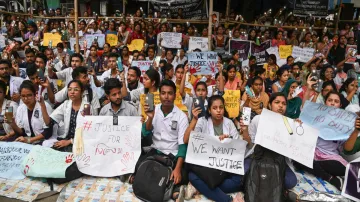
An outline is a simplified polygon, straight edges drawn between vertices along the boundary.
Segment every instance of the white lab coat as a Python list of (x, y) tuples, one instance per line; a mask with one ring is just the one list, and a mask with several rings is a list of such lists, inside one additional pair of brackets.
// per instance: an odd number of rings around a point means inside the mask
[(10, 76), (10, 87), (9, 92), (10, 90), (10, 96), (14, 95), (12, 94), (15, 93), (20, 93), (20, 86), (24, 80), (23, 78), (19, 77)]
[[(67, 100), (63, 103), (51, 113), (50, 117), (59, 124), (62, 122), (65, 125), (60, 127), (64, 129), (59, 130), (59, 131), (61, 134), (58, 133), (58, 137), (62, 138), (66, 138), (66, 137), (68, 134), (70, 126), (70, 122), (72, 106), (72, 102), (71, 100)], [(78, 120), (82, 118), (81, 112), (84, 108), (84, 104), (86, 104), (86, 103), (83, 99), (79, 110), (79, 111), (77, 115), (77, 119)], [(91, 105), (90, 106), (90, 114), (93, 111)], [(78, 124), (79, 123), (77, 120), (77, 123)]]
[[(9, 107), (13, 107), (13, 117), (16, 117), (18, 106), (19, 105), (15, 102), (8, 100), (4, 99), (2, 104), (2, 108), (1, 115), (5, 117), (6, 107), (11, 106)], [(4, 131), (5, 131), (7, 135), (8, 134), (14, 130), (12, 128), (9, 124), (5, 123), (1, 124), (3, 125)]]
[[(195, 132), (200, 132), (204, 134), (207, 134), (211, 136), (215, 136), (215, 134), (213, 124), (211, 117), (210, 116), (207, 120), (205, 117), (200, 117), (202, 118), (199, 118), (196, 125), (194, 129)], [(223, 133), (232, 137), (232, 139), (239, 139), (239, 133), (236, 128), (233, 122), (229, 119), (225, 117), (224, 116), (223, 123)]]
[[(43, 133), (45, 127), (46, 128), (47, 127), (44, 121), (40, 105), (37, 101), (35, 107), (33, 110), (31, 121), (31, 125), (34, 132), (36, 136)], [(17, 110), (15, 121), (19, 128), (23, 128), (24, 129), (26, 134), (30, 137), (31, 136), (31, 132), (28, 119), (28, 109), (26, 105), (21, 103)], [(50, 105), (46, 102), (45, 103), (48, 115), (49, 114), (51, 114), (53, 110)], [(36, 114), (38, 113), (39, 117), (35, 117), (35, 113)]]

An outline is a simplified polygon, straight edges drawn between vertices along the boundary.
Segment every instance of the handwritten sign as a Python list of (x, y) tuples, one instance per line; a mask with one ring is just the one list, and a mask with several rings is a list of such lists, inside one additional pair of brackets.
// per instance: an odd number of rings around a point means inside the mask
[[(72, 51), (76, 50), (74, 48), (75, 43), (76, 45), (76, 38), (70, 38), (69, 43), (70, 41), (70, 46), (72, 47), (70, 47)], [(83, 38), (79, 38), (80, 51), (81, 50), (85, 49), (84, 48), (84, 43), (85, 39)]]
[(61, 36), (60, 34), (56, 33), (44, 33), (43, 42), (43, 46), (48, 46), (50, 39), (52, 42), (52, 46), (55, 47), (56, 47), (58, 43), (62, 43)]
[(243, 175), (244, 173), (244, 158), (247, 142), (243, 140), (237, 139), (233, 139), (228, 142), (220, 142), (217, 137), (206, 134), (195, 132), (191, 132), (185, 162), (197, 165), (220, 170), (236, 174)]
[(167, 32), (164, 32), (160, 33), (160, 38), (162, 39), (161, 44), (162, 45), (158, 44), (158, 46), (159, 46), (167, 48), (177, 48), (175, 49), (181, 48), (182, 37), (182, 33)]
[(5, 37), (2, 35), (0, 35), (0, 48), (4, 48), (6, 45), (5, 41)]
[(303, 48), (296, 46), (294, 46), (292, 50), (292, 55), (294, 58), (298, 58), (298, 61), (303, 62), (307, 62), (313, 57), (315, 50), (312, 48)]
[(134, 39), (136, 40), (132, 40), (130, 45), (129, 43), (128, 46), (130, 52), (131, 50), (131, 52), (135, 50), (141, 51), (143, 49), (144, 45), (144, 43), (145, 43), (143, 39)]
[(255, 143), (278, 153), (294, 160), (310, 168), (313, 168), (313, 164), (314, 154), (319, 131), (309, 126), (305, 122), (301, 125), (297, 122), (280, 114), (270, 111), (266, 109), (263, 109), (260, 118), (255, 139)]
[(311, 125), (319, 130), (320, 130), (320, 137), (325, 140), (346, 140), (350, 135), (354, 129), (354, 126), (357, 115), (354, 113), (338, 108), (327, 106), (320, 104), (307, 101), (306, 102), (302, 110), (299, 118), (305, 123)]
[(256, 59), (257, 63), (261, 64), (266, 62), (267, 56), (266, 50), (271, 47), (271, 43), (270, 40), (264, 42), (259, 45), (255, 44), (256, 43), (251, 43), (251, 54), (256, 57)]
[(118, 43), (118, 39), (117, 35), (113, 34), (107, 34), (106, 37), (106, 43), (109, 43), (111, 47), (112, 46), (116, 46)]
[[(144, 106), (146, 102), (146, 94), (142, 94), (140, 95), (140, 99), (141, 115), (144, 116), (146, 118), (147, 118), (147, 114), (146, 116), (144, 109)], [(154, 95), (154, 105), (157, 105), (161, 103), (160, 98), (159, 92), (155, 92), (153, 93)]]
[(344, 185), (342, 189), (341, 195), (345, 197), (354, 201), (360, 201), (360, 184), (359, 180), (360, 174), (360, 158), (357, 159), (347, 164), (346, 169)]
[(190, 51), (194, 51), (195, 49), (199, 49), (204, 52), (209, 50), (208, 45), (208, 38), (204, 37), (190, 37), (189, 42), (189, 49)]
[(279, 50), (279, 54), (281, 59), (285, 59), (289, 56), (292, 55), (292, 46), (290, 45), (280, 45)]
[(65, 178), (65, 172), (68, 167), (74, 162), (75, 162), (73, 154), (68, 152), (62, 152), (49, 148), (36, 145), (32, 149), (25, 159), (23, 161), (21, 165), (21, 171), (27, 176), (35, 177), (54, 178)]
[(194, 75), (211, 75), (215, 74), (218, 70), (216, 66), (218, 62), (218, 56), (216, 52), (194, 52), (188, 54), (188, 60), (190, 67), (190, 73)]
[(151, 61), (132, 61), (131, 66), (133, 66), (138, 67), (141, 71), (143, 76), (145, 73), (149, 68), (153, 62)]
[(230, 40), (229, 47), (229, 51), (230, 53), (235, 50), (237, 50), (240, 56), (240, 61), (244, 61), (248, 59), (250, 51), (251, 46), (251, 42), (250, 41), (240, 40)]
[(21, 163), (23, 160), (29, 153), (33, 146), (32, 145), (19, 142), (0, 142), (0, 178), (12, 179), (16, 180), (20, 180), (25, 178), (25, 176), (21, 170), (20, 167)]
[(141, 153), (141, 123), (140, 121), (141, 117), (130, 116), (122, 117), (121, 116), (117, 117), (117, 124), (114, 124), (114, 116), (85, 116), (82, 124), (78, 125), (78, 127), (82, 127), (82, 136), (84, 148), (84, 152), (76, 157), (76, 162), (80, 172), (89, 175), (103, 177), (112, 177), (126, 174), (135, 172), (134, 171), (136, 163)]
[(274, 46), (269, 48), (265, 51), (270, 55), (270, 54), (274, 54), (276, 57), (278, 61), (280, 58), (279, 52), (279, 48), (276, 46)]
[(240, 102), (239, 103), (240, 97), (240, 91), (238, 90), (225, 90), (225, 95), (224, 93), (223, 97), (225, 100), (225, 106), (226, 110), (228, 113), (230, 118), (234, 118), (239, 116)]
[(86, 36), (85, 34), (85, 38), (86, 40), (88, 45), (88, 49), (90, 48), (92, 44), (95, 39), (96, 38), (97, 38), (97, 42), (100, 48), (104, 48), (103, 47), (105, 43), (105, 35), (103, 34), (92, 34), (94, 35), (87, 34)]

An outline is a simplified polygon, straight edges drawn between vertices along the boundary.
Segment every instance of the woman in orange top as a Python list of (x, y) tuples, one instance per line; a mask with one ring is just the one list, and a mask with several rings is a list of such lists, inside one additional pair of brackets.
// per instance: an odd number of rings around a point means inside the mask
[(242, 80), (237, 77), (236, 76), (236, 66), (234, 65), (229, 65), (227, 68), (227, 72), (228, 80), (225, 85), (225, 88), (228, 90), (240, 90), (240, 88), (242, 84)]

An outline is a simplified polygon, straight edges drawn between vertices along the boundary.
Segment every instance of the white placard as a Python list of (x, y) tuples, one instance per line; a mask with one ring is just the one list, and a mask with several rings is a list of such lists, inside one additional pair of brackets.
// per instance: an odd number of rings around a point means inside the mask
[(313, 48), (302, 48), (297, 46), (293, 46), (292, 55), (298, 61), (307, 63), (305, 62), (307, 62), (312, 59), (313, 56), (315, 51)]
[(301, 125), (297, 122), (280, 114), (270, 111), (264, 108), (261, 114), (259, 123), (257, 127), (257, 131), (255, 139), (255, 143), (278, 153), (294, 160), (310, 168), (313, 168), (313, 162), (315, 149), (319, 131), (303, 123)]
[[(119, 117), (117, 121), (118, 125), (113, 125), (114, 117), (112, 116), (86, 116), (77, 127), (82, 127), (82, 135), (84, 150), (82, 154), (76, 156), (77, 166), (82, 173), (93, 176), (106, 177), (112, 177), (126, 174), (134, 172), (136, 164), (141, 153), (141, 126), (140, 117), (129, 116)], [(77, 142), (75, 140), (73, 152), (76, 151)]]
[(281, 59), (280, 58), (279, 51), (277, 46), (273, 46), (275, 47), (271, 47), (266, 50), (266, 51), (270, 56), (270, 54), (274, 54), (276, 56), (277, 60), (277, 61)]
[(1, 35), (0, 36), (0, 48), (4, 48), (6, 45), (5, 40), (5, 36)]
[(189, 42), (189, 51), (191, 52), (195, 50), (195, 49), (199, 49), (204, 52), (204, 51), (208, 51), (209, 50), (208, 47), (208, 38), (204, 37), (190, 37)]
[(237, 139), (228, 139), (222, 142), (217, 137), (206, 134), (196, 132), (192, 132), (190, 136), (187, 152), (186, 158), (185, 162), (197, 165), (220, 170), (240, 175), (244, 175), (244, 158), (247, 142), (243, 140)]
[(88, 45), (88, 49), (90, 49), (91, 46), (93, 41), (95, 38), (96, 37), (97, 37), (97, 41), (99, 46), (99, 48), (103, 48), (103, 47), (105, 43), (105, 35), (103, 34), (96, 34), (90, 35), (92, 34), (89, 34), (85, 35), (85, 37)]
[(151, 61), (132, 61), (131, 66), (133, 66), (138, 67), (141, 71), (142, 75), (146, 74), (145, 73), (149, 68), (153, 62)]
[[(175, 49), (181, 48), (182, 37), (182, 33), (167, 32), (163, 32), (158, 35), (161, 35), (157, 37), (160, 37), (162, 39), (161, 43), (161, 47), (170, 48), (177, 48)], [(158, 46), (160, 46), (159, 43)]]
[[(76, 43), (76, 38), (70, 38), (69, 43), (70, 41), (70, 46), (72, 47), (70, 47), (72, 51), (75, 51), (74, 46)], [(85, 39), (83, 38), (79, 38), (80, 51), (81, 49), (82, 51), (84, 47), (84, 43)]]

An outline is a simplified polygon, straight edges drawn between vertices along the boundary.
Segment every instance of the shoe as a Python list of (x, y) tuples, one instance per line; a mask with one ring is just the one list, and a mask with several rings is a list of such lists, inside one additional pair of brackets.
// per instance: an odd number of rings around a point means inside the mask
[(185, 200), (191, 200), (197, 191), (195, 187), (189, 182), (189, 184), (187, 186), (185, 193)]
[(240, 193), (237, 193), (233, 199), (233, 202), (245, 202), (243, 193), (242, 192), (238, 192)]
[(175, 201), (180, 202), (184, 202), (185, 188), (184, 184), (183, 186), (182, 184), (180, 187), (179, 196), (178, 194), (178, 199)]

